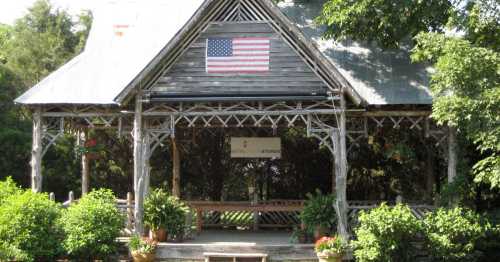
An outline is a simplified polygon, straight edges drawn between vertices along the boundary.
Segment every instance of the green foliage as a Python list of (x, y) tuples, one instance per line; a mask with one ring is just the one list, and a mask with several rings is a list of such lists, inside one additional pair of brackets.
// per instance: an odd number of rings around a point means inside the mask
[(12, 179), (13, 178), (9, 177), (4, 181), (0, 181), (0, 205), (2, 205), (5, 200), (9, 197), (19, 195), (23, 192), (22, 191), (16, 184)]
[(447, 22), (452, 10), (452, 4), (450, 0), (405, 1), (379, 0), (328, 0), (325, 4), (322, 13), (317, 21), (328, 26), (325, 37), (338, 39), (351, 38), (355, 40), (374, 41), (383, 47), (388, 48), (393, 48), (399, 46), (401, 42), (416, 35), (421, 31), (433, 30), (434, 31), (440, 31)]
[(434, 261), (457, 261), (474, 260), (473, 254), (477, 240), (481, 238), (484, 233), (484, 229), (480, 222), (480, 217), (472, 211), (458, 208), (452, 209), (440, 209), (428, 215), (423, 221), (426, 240), (426, 247)]
[(157, 230), (161, 228), (166, 229), (168, 233), (174, 235), (183, 234), (185, 221), (188, 210), (187, 206), (177, 198), (170, 195), (162, 189), (155, 189), (150, 192), (144, 203), (144, 223), (152, 229), (150, 230)]
[(149, 254), (154, 252), (157, 245), (158, 244), (149, 239), (143, 239), (137, 235), (133, 235), (130, 240), (129, 244), (129, 248), (131, 252), (136, 252), (144, 254)]
[(106, 258), (110, 255), (116, 253), (117, 243), (115, 240), (119, 235), (124, 223), (124, 217), (116, 207), (115, 198), (111, 190), (101, 189), (92, 192), (80, 199), (78, 203), (71, 206), (63, 213), (60, 222), (66, 236), (63, 245), (67, 253), (72, 257), (85, 259), (98, 258)]
[(432, 77), (431, 87), (435, 97), (434, 101), (433, 116), (439, 123), (459, 127), (460, 131), (464, 132), (467, 138), (475, 144), (484, 157), (473, 167), (477, 182), (489, 183), (494, 188), (500, 186), (500, 154), (500, 105), (500, 54), (490, 49), (474, 46), (467, 40), (449, 37), (440, 34), (424, 33), (416, 37), (418, 45), (413, 51), (412, 59), (416, 61), (435, 61), (435, 72)]
[(321, 193), (318, 189), (315, 194), (308, 194), (303, 211), (300, 215), (300, 219), (309, 231), (314, 231), (315, 228), (319, 226), (324, 227), (330, 230), (335, 230), (337, 222), (337, 217), (336, 212), (334, 207), (336, 198), (333, 194), (325, 195)]
[(399, 204), (394, 207), (390, 207), (383, 203), (380, 207), (373, 209), (368, 212), (361, 211), (359, 218), (359, 225), (355, 230), (357, 239), (351, 242), (354, 249), (354, 254), (356, 261), (365, 262), (369, 261), (373, 262), (378, 261), (382, 262), (391, 261), (396, 261), (400, 262), (407, 261), (414, 261), (414, 257), (416, 249), (412, 243), (416, 240), (418, 235), (422, 230), (422, 225), (413, 215), (408, 206)]
[(49, 261), (61, 253), (61, 249), (60, 242), (63, 236), (55, 223), (60, 216), (60, 206), (54, 202), (48, 199), (48, 195), (33, 193), (29, 190), (21, 194), (16, 194), (6, 198), (0, 208), (0, 258), (6, 258), (27, 261)]

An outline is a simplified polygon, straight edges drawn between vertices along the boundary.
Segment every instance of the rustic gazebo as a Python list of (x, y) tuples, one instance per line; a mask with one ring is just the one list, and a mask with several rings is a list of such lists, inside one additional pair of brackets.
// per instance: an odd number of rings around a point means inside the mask
[[(383, 52), (375, 46), (347, 41), (338, 43), (321, 38), (322, 28), (313, 24), (313, 18), (318, 15), (322, 3), (315, 2), (299, 4), (288, 1), (277, 4), (270, 0), (183, 0), (141, 4), (137, 3), (111, 4), (97, 12), (85, 51), (60, 68), (15, 101), (33, 111), (32, 190), (39, 192), (42, 188), (42, 158), (48, 148), (67, 130), (99, 129), (106, 128), (115, 129), (118, 136), (133, 136), (134, 151), (135, 231), (142, 232), (143, 200), (149, 188), (150, 156), (160, 144), (169, 139), (175, 145), (176, 130), (193, 127), (241, 128), (248, 127), (270, 128), (304, 126), (308, 136), (317, 138), (319, 144), (328, 148), (335, 159), (336, 188), (339, 230), (344, 235), (348, 234), (348, 213), (350, 209), (346, 196), (347, 156), (350, 148), (363, 142), (380, 127), (390, 126), (403, 132), (417, 132), (439, 144), (448, 143), (448, 179), (454, 179), (456, 170), (455, 135), (454, 130), (436, 126), (429, 118), (432, 102), (428, 87), (428, 76), (425, 66), (411, 64), (405, 50)], [(262, 63), (248, 65), (253, 61), (243, 61), (243, 69), (239, 68), (242, 61), (226, 64), (216, 64), (213, 69), (208, 66), (209, 46), (214, 39), (232, 41), (262, 40), (263, 48), (243, 48), (242, 54), (264, 56)], [(172, 194), (180, 196), (180, 167), (178, 154), (173, 153), (174, 174)]]

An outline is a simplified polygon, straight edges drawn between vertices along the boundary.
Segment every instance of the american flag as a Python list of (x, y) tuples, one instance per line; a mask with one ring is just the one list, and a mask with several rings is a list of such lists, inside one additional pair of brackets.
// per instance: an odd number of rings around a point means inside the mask
[(207, 39), (206, 69), (207, 73), (260, 73), (269, 71), (270, 55), (270, 39), (268, 38), (246, 37), (248, 38), (211, 38)]

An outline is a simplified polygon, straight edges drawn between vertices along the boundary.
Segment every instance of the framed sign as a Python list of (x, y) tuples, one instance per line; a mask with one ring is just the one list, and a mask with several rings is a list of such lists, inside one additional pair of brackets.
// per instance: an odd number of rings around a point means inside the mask
[(262, 138), (238, 137), (231, 137), (231, 158), (281, 158), (281, 138), (277, 137)]

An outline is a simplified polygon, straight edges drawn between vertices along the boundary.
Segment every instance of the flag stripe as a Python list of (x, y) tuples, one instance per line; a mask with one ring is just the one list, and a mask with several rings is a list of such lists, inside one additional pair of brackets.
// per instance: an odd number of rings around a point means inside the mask
[(219, 38), (207, 39), (207, 48), (206, 69), (207, 73), (260, 73), (269, 71), (270, 65), (270, 38), (249, 37), (247, 38), (234, 38), (230, 39), (226, 38)]

